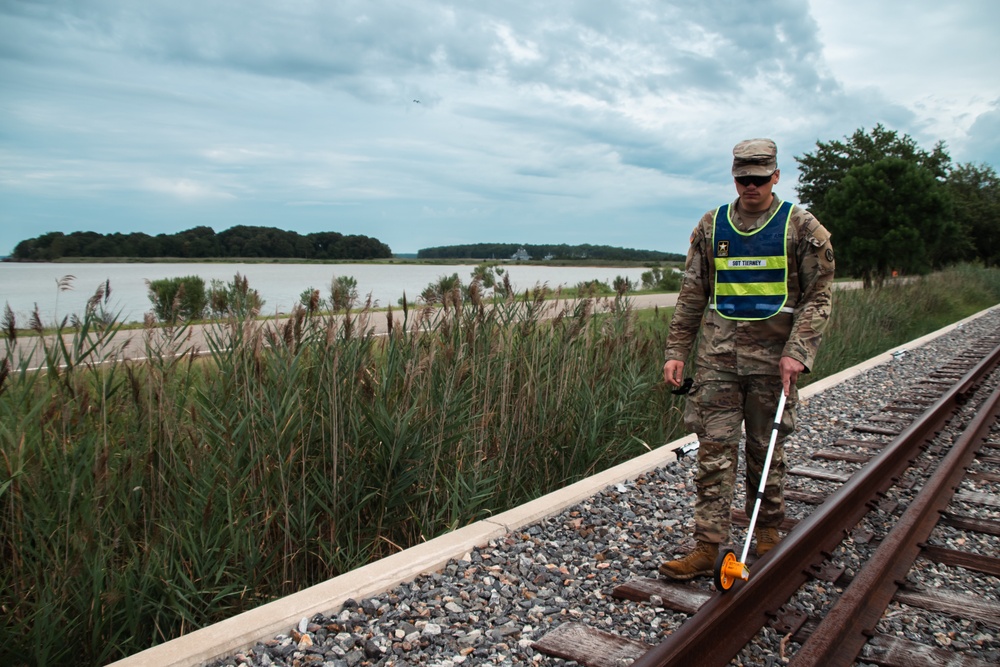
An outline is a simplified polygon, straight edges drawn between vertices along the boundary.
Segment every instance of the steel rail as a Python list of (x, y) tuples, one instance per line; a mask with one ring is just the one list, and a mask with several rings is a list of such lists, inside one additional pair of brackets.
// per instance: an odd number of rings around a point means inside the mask
[(869, 639), (886, 608), (921, 551), (920, 543), (929, 537), (985, 438), (1000, 415), (1000, 387), (998, 387), (962, 434), (952, 445), (948, 453), (876, 551), (836, 603), (826, 614), (814, 632), (790, 662), (792, 667), (835, 667), (851, 665)]
[(917, 456), (919, 448), (948, 421), (954, 411), (984, 376), (997, 365), (1000, 355), (999, 345), (950, 388), (913, 423), (906, 428), (867, 465), (856, 473), (809, 516), (805, 518), (775, 547), (755, 563), (748, 582), (724, 593), (716, 593), (680, 628), (635, 661), (633, 667), (725, 666), (751, 640), (776, 612), (811, 576), (811, 570), (819, 566), (823, 561), (867, 512), (873, 500), (887, 491)]

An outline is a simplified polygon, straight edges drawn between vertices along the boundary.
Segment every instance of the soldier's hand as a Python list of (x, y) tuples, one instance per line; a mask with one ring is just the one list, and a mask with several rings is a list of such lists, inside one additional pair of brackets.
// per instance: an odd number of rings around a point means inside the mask
[(779, 362), (779, 370), (785, 395), (789, 397), (791, 387), (795, 385), (798, 377), (801, 372), (805, 370), (805, 366), (797, 360), (790, 357), (782, 356)]
[(663, 367), (663, 373), (665, 382), (676, 387), (680, 387), (683, 380), (685, 362), (677, 360), (668, 360)]

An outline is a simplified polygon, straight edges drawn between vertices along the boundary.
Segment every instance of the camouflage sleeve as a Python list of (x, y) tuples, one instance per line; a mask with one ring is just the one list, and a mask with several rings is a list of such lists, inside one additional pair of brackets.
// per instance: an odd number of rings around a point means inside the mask
[(799, 360), (806, 368), (806, 373), (813, 367), (816, 355), (831, 315), (831, 302), (835, 265), (830, 233), (808, 211), (803, 210), (796, 249), (796, 256), (799, 267), (801, 298), (795, 309), (792, 331), (781, 355)]
[(694, 345), (709, 298), (710, 290), (710, 281), (708, 244), (711, 238), (712, 212), (708, 212), (702, 218), (692, 233), (685, 265), (684, 275), (676, 306), (671, 320), (665, 355), (666, 359), (686, 361)]

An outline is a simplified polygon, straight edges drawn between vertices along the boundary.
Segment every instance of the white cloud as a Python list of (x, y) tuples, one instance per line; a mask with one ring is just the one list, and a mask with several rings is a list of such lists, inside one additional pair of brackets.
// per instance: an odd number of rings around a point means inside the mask
[(157, 177), (150, 177), (142, 181), (142, 186), (149, 191), (169, 195), (180, 200), (191, 202), (210, 200), (229, 200), (237, 198), (233, 194), (219, 190), (210, 185), (184, 178), (172, 179)]
[(503, 46), (507, 53), (514, 61), (519, 63), (536, 62), (540, 60), (541, 56), (538, 46), (533, 41), (516, 37), (508, 25), (498, 23), (495, 27), (497, 33)]
[[(1000, 24), (1000, 5), (992, 0), (969, 0), (953, 4), (926, 0), (903, 3), (857, 0), (810, 0), (811, 9), (817, 20), (826, 63), (848, 92), (906, 108), (913, 114), (912, 127), (901, 128), (919, 140), (932, 144), (939, 139), (954, 145), (964, 144), (963, 138), (981, 114), (988, 113), (1000, 86), (1000, 71), (995, 47), (997, 28)], [(871, 127), (881, 118), (873, 118), (866, 126)]]
[(255, 149), (239, 147), (216, 147), (203, 150), (202, 153), (206, 159), (216, 162), (228, 164), (241, 164), (267, 162), (283, 155), (283, 153), (256, 148)]

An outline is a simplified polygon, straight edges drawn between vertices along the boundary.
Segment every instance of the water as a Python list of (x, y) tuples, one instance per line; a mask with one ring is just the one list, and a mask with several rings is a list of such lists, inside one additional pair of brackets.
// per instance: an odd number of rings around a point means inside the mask
[[(359, 297), (363, 301), (369, 294), (379, 307), (395, 306), (405, 293), (409, 302), (414, 303), (426, 286), (440, 277), (457, 273), (464, 284), (469, 284), (474, 265), (375, 264), (316, 264), (128, 263), (62, 263), (56, 264), (0, 263), (0, 304), (10, 305), (20, 328), (26, 326), (36, 303), (44, 325), (72, 314), (83, 315), (87, 301), (104, 282), (110, 280), (111, 296), (107, 306), (123, 321), (140, 321), (151, 308), (146, 281), (194, 275), (203, 278), (207, 287), (214, 278), (229, 283), (237, 272), (247, 277), (250, 287), (257, 290), (265, 302), (262, 314), (288, 313), (308, 288), (319, 289), (323, 298), (329, 298), (331, 280), (336, 276), (350, 276), (356, 280)], [(522, 292), (539, 284), (546, 284), (553, 289), (595, 279), (612, 284), (616, 276), (628, 277), (634, 284), (640, 284), (643, 268), (574, 267), (529, 265), (503, 266), (516, 290)], [(60, 290), (57, 283), (66, 275), (75, 276), (70, 282), (72, 289)]]

